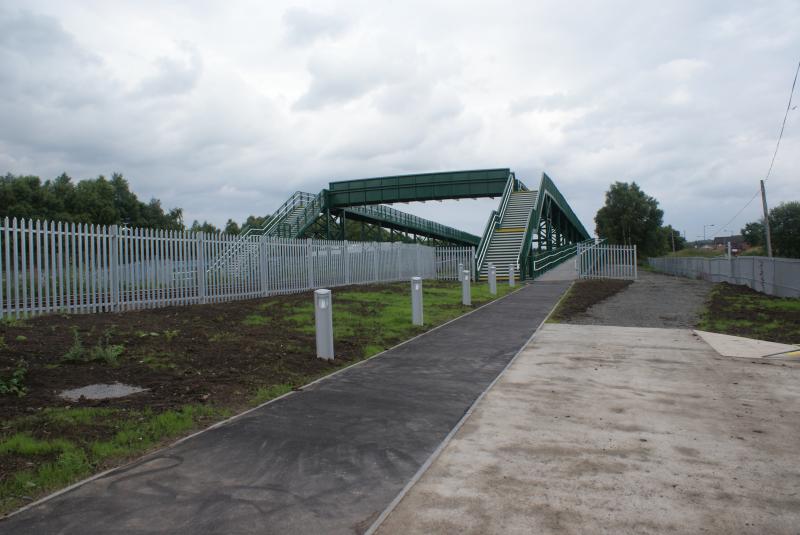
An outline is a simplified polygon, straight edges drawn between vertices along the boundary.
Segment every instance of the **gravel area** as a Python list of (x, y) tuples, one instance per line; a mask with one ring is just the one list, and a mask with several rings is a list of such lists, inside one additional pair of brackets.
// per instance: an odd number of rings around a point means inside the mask
[(695, 328), (712, 286), (710, 282), (666, 275), (639, 270), (639, 279), (617, 294), (591, 307), (585, 313), (575, 316), (566, 322), (573, 324), (624, 326), (638, 327)]

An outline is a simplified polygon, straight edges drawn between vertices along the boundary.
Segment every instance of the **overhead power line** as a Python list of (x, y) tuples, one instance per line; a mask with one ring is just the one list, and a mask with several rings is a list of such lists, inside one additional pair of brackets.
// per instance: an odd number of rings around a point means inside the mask
[(768, 171), (764, 180), (766, 182), (769, 178), (776, 158), (785, 127), (789, 111), (790, 111), (792, 102), (793, 94), (795, 89), (798, 76), (800, 72), (800, 62), (799, 60), (791, 89), (788, 102), (783, 120), (776, 146)]
[[(764, 181), (765, 183), (769, 178), (773, 168), (784, 132), (789, 112), (791, 109), (793, 95), (800, 70), (800, 60), (798, 63), (791, 88), (785, 113), (773, 155), (767, 172)], [(717, 232), (715, 232), (714, 237), (721, 231), (726, 228), (750, 205), (761, 192), (760, 186), (755, 193), (735, 215), (725, 224), (717, 227)]]

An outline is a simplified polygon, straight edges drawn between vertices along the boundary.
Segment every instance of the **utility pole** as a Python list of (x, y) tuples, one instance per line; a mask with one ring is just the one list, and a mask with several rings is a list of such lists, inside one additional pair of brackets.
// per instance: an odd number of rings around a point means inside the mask
[(671, 230), (672, 249), (673, 254), (674, 253), (676, 252), (675, 245), (674, 234), (674, 230)]
[(765, 191), (764, 180), (760, 180), (761, 189), (762, 203), (763, 207), (764, 219), (764, 223), (766, 238), (767, 253), (768, 257), (772, 258), (771, 234), (770, 229), (769, 216), (767, 204)]

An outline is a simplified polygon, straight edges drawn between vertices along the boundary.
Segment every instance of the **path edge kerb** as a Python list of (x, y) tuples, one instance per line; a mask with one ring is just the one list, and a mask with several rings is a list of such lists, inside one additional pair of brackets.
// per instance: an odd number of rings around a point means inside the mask
[(431, 329), (403, 341), (372, 356), (339, 369), (304, 385), (297, 390), (293, 390), (197, 431), (154, 450), (123, 464), (98, 473), (65, 487), (0, 517), (0, 523), (9, 518), (73, 490), (117, 471), (121, 471), (155, 456), (168, 449), (178, 445), (199, 435), (230, 423), (268, 405), (276, 402), (323, 381), (327, 380), (354, 367), (384, 356), (391, 351), (481, 310), (502, 301), (524, 289), (529, 284), (520, 284), (517, 288), (510, 292)]
[[(574, 286), (574, 280), (566, 289), (560, 299), (556, 302), (531, 335), (514, 355), (511, 359), (495, 378), (473, 402), (455, 426), (447, 435), (404, 487), (362, 535), (374, 535), (380, 527), (441, 454), (470, 417), (479, 404), (486, 395), (505, 374), (510, 367), (534, 339), (550, 317), (566, 294)], [(543, 281), (547, 283), (556, 281)]]

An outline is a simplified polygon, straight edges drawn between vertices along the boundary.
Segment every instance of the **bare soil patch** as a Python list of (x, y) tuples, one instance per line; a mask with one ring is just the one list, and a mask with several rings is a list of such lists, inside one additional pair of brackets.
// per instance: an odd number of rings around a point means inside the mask
[(551, 316), (552, 320), (558, 322), (566, 322), (584, 313), (592, 306), (603, 301), (628, 287), (633, 282), (628, 280), (616, 280), (593, 279), (576, 281)]

